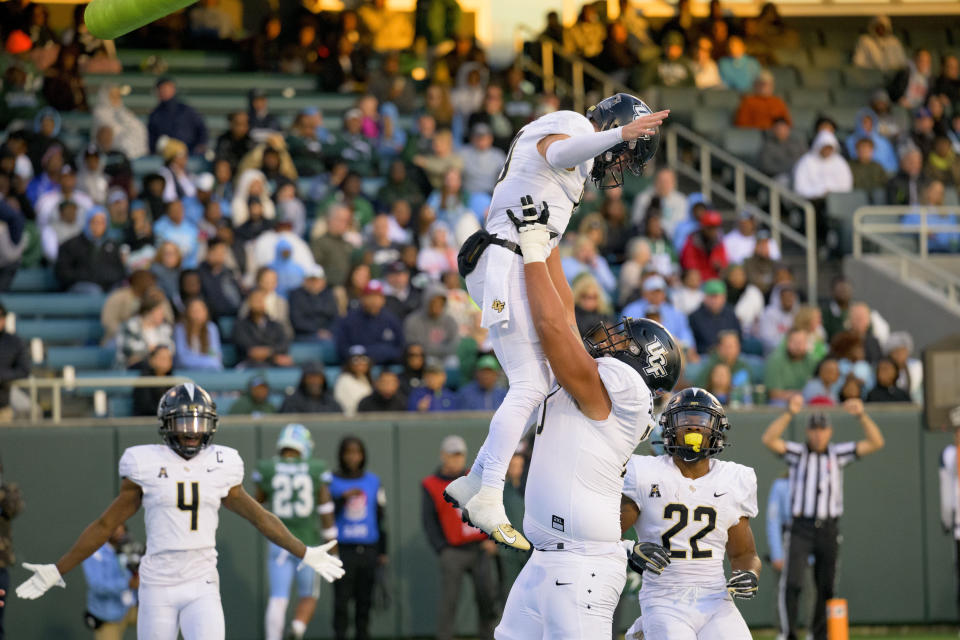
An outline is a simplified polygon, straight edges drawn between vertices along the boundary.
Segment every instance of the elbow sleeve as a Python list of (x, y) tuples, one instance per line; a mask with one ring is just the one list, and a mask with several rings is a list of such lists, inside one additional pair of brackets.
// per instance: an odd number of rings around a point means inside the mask
[(566, 169), (574, 167), (599, 155), (623, 141), (620, 127), (614, 129), (575, 136), (552, 142), (547, 148), (545, 155), (547, 161), (554, 169)]

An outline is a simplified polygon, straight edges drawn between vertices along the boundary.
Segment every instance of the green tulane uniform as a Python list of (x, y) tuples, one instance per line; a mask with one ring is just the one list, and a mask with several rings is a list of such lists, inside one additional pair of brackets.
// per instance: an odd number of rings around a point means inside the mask
[(299, 460), (276, 457), (259, 461), (252, 477), (257, 485), (267, 497), (266, 506), (279, 517), (291, 532), (307, 546), (316, 546), (323, 543), (320, 531), (316, 500), (317, 492), (321, 484), (329, 484), (332, 476), (325, 463), (318, 459)]

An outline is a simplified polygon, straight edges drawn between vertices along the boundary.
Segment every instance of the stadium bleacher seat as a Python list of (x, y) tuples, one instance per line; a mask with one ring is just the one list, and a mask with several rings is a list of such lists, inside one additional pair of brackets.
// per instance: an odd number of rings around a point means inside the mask
[(144, 62), (151, 58), (162, 60), (169, 72), (186, 71), (198, 71), (208, 73), (229, 71), (239, 67), (243, 57), (240, 53), (199, 51), (195, 50), (171, 50), (167, 49), (159, 50), (133, 49), (122, 47), (118, 49), (118, 56), (124, 68), (134, 70), (140, 69)]
[(216, 321), (220, 332), (221, 341), (231, 341), (237, 318), (233, 316), (222, 316)]
[[(289, 89), (299, 92), (312, 92), (317, 90), (317, 77), (308, 74), (300, 75), (235, 72), (230, 74), (214, 73), (181, 73), (171, 74), (180, 90), (185, 92), (228, 91), (244, 94), (254, 86), (270, 95), (279, 95)], [(106, 84), (126, 85), (136, 92), (152, 92), (158, 76), (151, 74), (125, 72), (117, 75), (105, 74), (88, 74), (84, 76), (88, 90)]]
[[(175, 369), (173, 375), (191, 378), (196, 383), (213, 393), (240, 391), (245, 389), (249, 380), (252, 376), (263, 373), (266, 377), (271, 388), (275, 390), (282, 390), (296, 387), (299, 383), (302, 374), (300, 368), (271, 368), (232, 369), (220, 371), (200, 371), (184, 369)], [(333, 381), (339, 373), (339, 367), (327, 367), (325, 371), (328, 377), (328, 385), (332, 386)]]
[(808, 53), (805, 49), (785, 48), (776, 48), (774, 51), (774, 56), (779, 65), (784, 66), (788, 66), (798, 68), (805, 68), (810, 66), (810, 61)]
[(33, 317), (69, 317), (92, 316), (98, 317), (107, 295), (103, 294), (54, 293), (13, 293), (11, 294), (0, 294), (0, 297), (8, 311), (12, 311), (22, 318)]
[(115, 348), (95, 346), (51, 346), (47, 349), (46, 366), (57, 371), (68, 365), (74, 366), (78, 370), (104, 370), (109, 369), (113, 366), (115, 359)]
[(829, 28), (822, 31), (822, 48), (818, 45), (811, 45), (811, 49), (823, 48), (832, 49), (838, 51), (852, 51), (860, 34), (859, 30)]
[(843, 106), (837, 105), (835, 106), (830, 106), (822, 110), (825, 115), (833, 119), (836, 123), (841, 133), (848, 133), (854, 131), (856, 124), (856, 115), (863, 106)]
[(704, 107), (711, 108), (720, 108), (735, 111), (739, 105), (741, 97), (740, 92), (729, 90), (714, 89), (702, 92), (702, 102)]
[(842, 74), (845, 85), (850, 88), (874, 89), (883, 87), (884, 83), (884, 76), (882, 72), (878, 70), (850, 66), (843, 69)]
[(16, 273), (10, 287), (10, 292), (33, 292), (54, 291), (57, 287), (57, 282), (52, 269), (37, 267), (32, 268), (21, 268)]
[(847, 193), (828, 193), (826, 199), (826, 211), (828, 223), (828, 228), (837, 232), (839, 240), (839, 249), (845, 253), (849, 253), (852, 246), (853, 213), (860, 207), (870, 205), (868, 195), (864, 190), (854, 190)]
[(296, 342), (292, 343), (289, 350), (289, 354), (297, 365), (301, 365), (310, 362), (323, 362), (327, 364), (335, 364), (338, 358), (335, 347), (332, 342), (328, 341), (322, 342)]
[(844, 87), (833, 87), (830, 92), (832, 96), (834, 105), (841, 105), (850, 106), (854, 105), (867, 106), (870, 102), (872, 91), (868, 89)]
[(234, 367), (238, 362), (238, 354), (237, 347), (233, 344), (222, 342), (221, 347), (223, 367)]
[(800, 69), (801, 82), (804, 88), (819, 89), (827, 90), (840, 84), (841, 75), (839, 69), (833, 68), (829, 69), (817, 68)]
[(799, 82), (796, 70), (792, 67), (788, 66), (774, 66), (769, 69), (774, 76), (775, 90), (778, 93), (788, 92), (793, 89), (799, 86)]
[(657, 105), (669, 106), (671, 110), (670, 119), (688, 126), (692, 123), (692, 115), (694, 110), (700, 103), (701, 90), (693, 87), (659, 87), (657, 91)]
[(719, 141), (724, 131), (732, 126), (733, 110), (702, 107), (695, 109), (692, 120), (693, 128), (699, 133), (709, 139)]
[[(950, 41), (946, 29), (925, 29), (915, 28), (905, 32), (905, 43), (914, 49), (922, 47), (934, 52), (941, 51), (950, 48)], [(932, 57), (937, 59), (937, 54)]]
[(808, 136), (812, 134), (812, 129), (818, 113), (818, 109), (806, 108), (791, 108), (790, 110), (793, 123), (793, 129), (803, 136)]
[(818, 47), (811, 49), (810, 54), (813, 65), (819, 68), (832, 68), (841, 67), (849, 63), (850, 57), (847, 51), (849, 45), (844, 49), (839, 49), (831, 47)]
[(759, 130), (755, 129), (737, 128), (729, 128), (724, 132), (722, 146), (726, 151), (739, 158), (751, 164), (755, 163), (763, 142), (763, 133)]
[(785, 99), (791, 109), (796, 108), (804, 108), (821, 109), (831, 104), (830, 92), (825, 89), (806, 88), (797, 88), (788, 92)]
[(147, 155), (133, 160), (131, 164), (134, 175), (141, 177), (147, 174), (158, 172), (164, 166), (162, 158), (158, 155)]
[(26, 341), (36, 337), (41, 339), (48, 344), (93, 344), (98, 342), (104, 333), (99, 318), (58, 318), (56, 319), (25, 319), (17, 321), (16, 330), (17, 334)]

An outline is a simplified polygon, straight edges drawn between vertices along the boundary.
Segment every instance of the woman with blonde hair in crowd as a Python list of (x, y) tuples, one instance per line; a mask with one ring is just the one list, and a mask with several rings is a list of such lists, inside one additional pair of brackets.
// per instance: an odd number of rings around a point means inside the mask
[(624, 307), (639, 296), (644, 271), (649, 267), (651, 259), (651, 250), (647, 239), (637, 237), (631, 240), (627, 249), (628, 258), (621, 267), (619, 277), (619, 292), (618, 303), (620, 307)]
[(792, 328), (798, 329), (802, 329), (807, 332), (809, 343), (809, 353), (819, 361), (827, 354), (828, 349), (825, 340), (826, 334), (822, 324), (822, 312), (818, 307), (812, 306), (803, 306), (798, 310), (793, 322)]
[(594, 276), (588, 273), (583, 273), (574, 279), (572, 290), (575, 307), (574, 308), (578, 330), (583, 335), (601, 321), (608, 322), (612, 321), (612, 306), (609, 298)]

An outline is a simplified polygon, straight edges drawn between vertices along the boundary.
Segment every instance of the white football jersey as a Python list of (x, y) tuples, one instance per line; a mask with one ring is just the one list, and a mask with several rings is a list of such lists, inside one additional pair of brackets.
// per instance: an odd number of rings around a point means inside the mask
[(526, 487), (523, 532), (536, 549), (561, 549), (586, 553), (608, 553), (620, 541), (620, 497), (626, 464), (638, 444), (647, 437), (652, 427), (652, 395), (639, 373), (625, 363), (610, 357), (597, 358), (600, 375), (612, 403), (610, 415), (603, 421), (590, 420), (581, 412), (572, 396), (557, 386), (539, 408), (535, 443)]
[(539, 141), (552, 134), (580, 135), (595, 132), (593, 124), (583, 115), (573, 111), (557, 111), (543, 116), (521, 128), (511, 144), (505, 163), (493, 192), (485, 225), (486, 230), (499, 236), (516, 241), (517, 231), (505, 212), (509, 207), (519, 218), (521, 197), (531, 195), (538, 206), (543, 201), (548, 202), (550, 213), (548, 225), (558, 236), (551, 244), (551, 248), (557, 245), (569, 222), (574, 206), (578, 204), (582, 196), (585, 184), (593, 165), (593, 158), (569, 170), (553, 168), (540, 153), (537, 148)]
[(225, 446), (209, 445), (188, 461), (165, 445), (153, 444), (127, 448), (119, 461), (119, 474), (140, 486), (143, 492), (147, 549), (140, 568), (141, 578), (147, 584), (172, 585), (216, 574), (216, 533), (221, 502), (232, 487), (242, 484), (244, 470), (242, 459), (236, 450)]
[(640, 507), (640, 515), (635, 525), (638, 540), (658, 543), (670, 550), (671, 563), (659, 577), (652, 572), (644, 572), (641, 595), (660, 589), (675, 589), (695, 587), (725, 591), (724, 560), (729, 528), (736, 525), (742, 517), (754, 518), (757, 514), (757, 480), (753, 469), (733, 462), (711, 459), (710, 472), (696, 480), (684, 477), (669, 455), (655, 456), (633, 456), (627, 465), (623, 493)]

